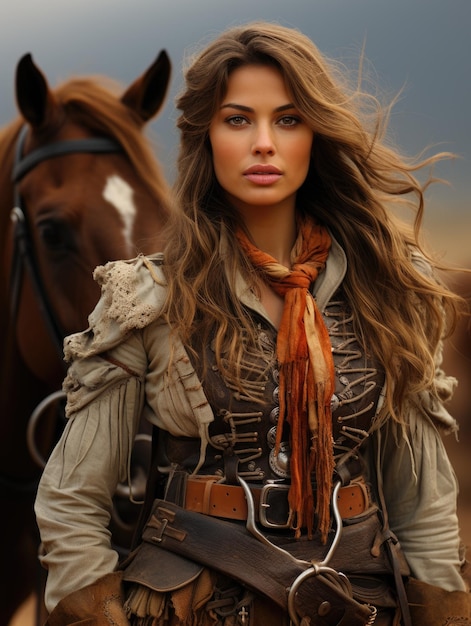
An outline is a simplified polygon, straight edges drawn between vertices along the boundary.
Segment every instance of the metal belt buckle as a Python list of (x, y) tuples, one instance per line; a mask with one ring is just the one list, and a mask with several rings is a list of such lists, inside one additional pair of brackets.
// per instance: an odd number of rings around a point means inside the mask
[(259, 520), (261, 525), (267, 528), (278, 529), (290, 529), (292, 516), (289, 506), (288, 497), (289, 485), (276, 483), (267, 483), (262, 488), (260, 496), (259, 509)]

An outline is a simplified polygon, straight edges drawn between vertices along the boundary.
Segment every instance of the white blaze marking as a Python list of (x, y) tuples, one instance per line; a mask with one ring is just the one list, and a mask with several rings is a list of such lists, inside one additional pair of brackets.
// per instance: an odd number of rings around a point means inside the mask
[(133, 190), (127, 182), (117, 175), (113, 175), (107, 178), (103, 193), (104, 199), (114, 206), (117, 210), (121, 217), (124, 225), (123, 230), (124, 239), (128, 248), (128, 254), (130, 257), (133, 253), (133, 246), (132, 237), (133, 229), (136, 213), (136, 207), (133, 198)]

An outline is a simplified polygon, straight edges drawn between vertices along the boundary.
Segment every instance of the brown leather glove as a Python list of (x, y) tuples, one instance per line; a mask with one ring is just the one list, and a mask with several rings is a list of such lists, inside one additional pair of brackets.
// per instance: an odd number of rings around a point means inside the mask
[(72, 626), (76, 624), (83, 626), (130, 626), (123, 608), (123, 595), (121, 583), (122, 577), (122, 572), (114, 572), (99, 579), (92, 584), (82, 588), (68, 595), (59, 602), (47, 619), (45, 626)]
[(447, 591), (439, 587), (434, 586), (412, 578), (406, 584), (406, 590), (413, 626), (471, 626), (471, 593), (463, 591)]

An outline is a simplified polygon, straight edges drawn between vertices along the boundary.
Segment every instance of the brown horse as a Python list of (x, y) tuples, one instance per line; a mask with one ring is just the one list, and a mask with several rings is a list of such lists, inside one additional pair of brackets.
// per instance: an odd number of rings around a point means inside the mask
[[(33, 511), (33, 502), (41, 470), (26, 446), (27, 423), (37, 404), (61, 387), (64, 371), (61, 348), (63, 335), (86, 328), (88, 315), (99, 297), (99, 290), (92, 278), (94, 267), (111, 260), (159, 250), (169, 204), (168, 188), (150, 145), (143, 132), (145, 124), (158, 113), (165, 98), (170, 74), (170, 61), (163, 50), (154, 63), (122, 93), (105, 84), (108, 79), (76, 78), (68, 81), (53, 90), (28, 53), (19, 61), (16, 72), (16, 96), (20, 117), (0, 131), (0, 249), (3, 255), (0, 279), (0, 493), (1, 500), (0, 547), (3, 567), (2, 600), (0, 604), (0, 626), (6, 626), (17, 607), (32, 592), (38, 572), (38, 540)], [(43, 418), (37, 426), (37, 436), (40, 456), (47, 456), (56, 438), (55, 422)]]

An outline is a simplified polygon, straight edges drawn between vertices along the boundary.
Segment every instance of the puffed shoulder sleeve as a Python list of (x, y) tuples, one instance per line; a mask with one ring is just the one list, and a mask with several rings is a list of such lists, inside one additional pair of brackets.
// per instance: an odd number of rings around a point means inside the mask
[[(448, 433), (455, 432), (458, 428), (455, 420), (450, 414), (446, 407), (446, 405), (452, 398), (458, 383), (457, 379), (446, 374), (442, 367), (443, 361), (443, 341), (440, 341), (436, 349), (434, 357), (435, 365), (434, 392), (427, 390), (420, 393), (418, 399), (419, 410), (427, 415), (434, 424), (441, 432)], [(411, 253), (411, 260), (416, 269), (422, 274), (433, 281), (437, 281), (437, 278), (431, 265), (418, 250), (413, 249)]]
[(428, 416), (438, 429), (447, 434), (458, 431), (458, 426), (455, 419), (449, 412), (446, 405), (452, 398), (458, 383), (457, 379), (452, 376), (448, 376), (442, 368), (443, 358), (443, 342), (440, 342), (435, 355), (435, 377), (434, 381), (435, 395), (428, 391), (419, 392), (419, 404), (423, 412)]
[(83, 358), (106, 351), (120, 343), (127, 334), (136, 329), (141, 329), (158, 319), (162, 312), (166, 294), (166, 282), (162, 270), (163, 258), (161, 254), (147, 257), (142, 255), (130, 261), (114, 261), (95, 268), (94, 279), (101, 285), (101, 296), (95, 308), (89, 316), (89, 328), (83, 332), (70, 335), (64, 341), (64, 359), (69, 362), (77, 358)]
[(161, 266), (163, 262), (162, 254), (149, 257), (140, 256), (130, 261), (113, 261), (95, 269), (94, 278), (101, 286), (101, 296), (95, 308), (89, 317), (89, 326), (85, 331), (70, 335), (64, 340), (64, 358), (70, 365), (62, 387), (67, 394), (66, 416), (69, 417), (104, 392), (133, 376), (142, 377), (147, 363), (142, 363), (142, 355), (140, 351), (132, 348), (134, 342), (127, 340), (134, 331), (139, 330), (158, 320), (161, 313), (165, 297), (165, 281)]

